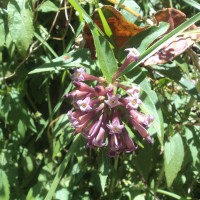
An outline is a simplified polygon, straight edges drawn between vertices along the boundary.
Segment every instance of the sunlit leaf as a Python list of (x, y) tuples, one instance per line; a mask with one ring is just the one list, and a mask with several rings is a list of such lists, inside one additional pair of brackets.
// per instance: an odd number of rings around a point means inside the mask
[(178, 173), (181, 169), (181, 168), (183, 162), (184, 154), (184, 149), (182, 139), (180, 135), (178, 134), (176, 134), (168, 140), (170, 141), (165, 143), (164, 154), (164, 163), (166, 182), (167, 180), (167, 185), (169, 188), (172, 184)]
[(33, 19), (33, 14), (28, 0), (10, 0), (8, 4), (8, 23), (9, 29), (11, 36), (19, 51), (21, 55), (25, 55), (29, 47), (32, 42), (33, 34), (34, 34)]
[(38, 11), (46, 13), (49, 12), (57, 12), (59, 9), (58, 8), (52, 1), (48, 0), (46, 1), (40, 5), (37, 9)]
[(10, 192), (10, 187), (8, 179), (6, 174), (1, 168), (0, 171), (0, 199), (5, 200), (9, 200)]

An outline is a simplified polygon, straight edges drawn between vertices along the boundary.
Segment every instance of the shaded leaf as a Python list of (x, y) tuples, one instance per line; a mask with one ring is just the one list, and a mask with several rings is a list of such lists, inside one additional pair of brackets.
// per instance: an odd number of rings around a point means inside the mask
[(5, 200), (9, 200), (10, 192), (10, 187), (6, 173), (1, 169), (0, 170), (0, 199)]
[(48, 12), (57, 12), (59, 10), (57, 6), (52, 2), (48, 0), (46, 1), (39, 6), (37, 10), (45, 13)]
[(164, 152), (164, 165), (165, 175), (167, 183), (167, 185), (169, 188), (172, 184), (178, 173), (181, 169), (182, 163), (183, 163), (184, 153), (184, 149), (182, 139), (180, 135), (178, 134), (176, 134), (168, 140), (170, 141), (165, 143)]
[(24, 56), (30, 45), (31, 44), (34, 33), (33, 20), (33, 14), (28, 0), (10, 0), (8, 4), (8, 24), (10, 33), (12, 38), (17, 47), (20, 54)]
[(2, 10), (0, 8), (0, 52), (3, 46), (4, 46), (5, 40), (5, 30), (3, 16)]
[(187, 126), (185, 129), (185, 134), (187, 142), (188, 145), (190, 150), (193, 163), (194, 167), (195, 166), (197, 162), (198, 164), (200, 161), (200, 155), (199, 151), (200, 141), (199, 139), (200, 135), (200, 127), (198, 126)]
[(47, 62), (43, 64), (37, 68), (29, 72), (29, 74), (39, 73), (43, 72), (56, 71), (63, 70), (67, 68), (71, 68), (78, 67), (82, 65), (90, 67), (92, 63), (89, 62), (89, 58), (90, 54), (88, 50), (84, 49), (80, 49), (80, 50), (70, 52), (66, 54), (61, 56), (54, 59), (50, 62)]
[(167, 77), (173, 80), (177, 83), (181, 85), (189, 94), (199, 101), (200, 101), (200, 96), (193, 81), (190, 80), (189, 77), (184, 77), (181, 71), (177, 66), (173, 65), (169, 65), (165, 64), (165, 66), (159, 65), (161, 66), (154, 66), (154, 70), (158, 71), (158, 72), (166, 77)]
[(106, 186), (106, 182), (108, 177), (108, 170), (110, 167), (110, 165), (108, 157), (105, 157), (105, 151), (101, 150), (100, 155), (100, 157), (98, 161), (98, 165), (99, 165), (98, 167), (100, 172), (99, 175), (101, 186), (102, 191), (104, 192)]

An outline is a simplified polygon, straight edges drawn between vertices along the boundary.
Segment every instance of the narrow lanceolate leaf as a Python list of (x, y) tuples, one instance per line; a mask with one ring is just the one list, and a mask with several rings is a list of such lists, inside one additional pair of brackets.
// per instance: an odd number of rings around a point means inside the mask
[(65, 170), (71, 157), (74, 153), (80, 144), (81, 139), (80, 135), (76, 137), (73, 142), (66, 156), (63, 160), (62, 162), (57, 169), (56, 174), (48, 192), (44, 200), (51, 200), (55, 193), (57, 186), (58, 188), (58, 184), (59, 184)]
[(29, 4), (29, 0), (10, 0), (8, 4), (8, 25), (11, 36), (19, 51), (21, 55), (25, 55), (32, 41), (32, 38), (34, 34), (33, 19), (33, 14), (31, 10), (31, 8)]
[(105, 157), (105, 152), (103, 151), (99, 152), (101, 153), (99, 160), (98, 158), (99, 172), (99, 176), (102, 192), (104, 192), (105, 191), (107, 179), (108, 178), (108, 174), (109, 164), (110, 164), (108, 159), (109, 158)]
[(95, 48), (96, 46), (96, 51), (98, 62), (104, 76), (108, 82), (109, 83), (111, 83), (113, 75), (116, 73), (117, 69), (117, 64), (115, 59), (114, 54), (107, 40), (101, 36), (100, 37), (99, 33), (92, 28), (91, 32), (92, 32), (94, 40)]
[(9, 200), (10, 192), (10, 188), (7, 176), (5, 172), (1, 169), (0, 170), (0, 199), (5, 200)]
[(4, 23), (2, 10), (0, 8), (0, 52), (5, 42), (5, 32)]
[(181, 169), (182, 163), (183, 163), (184, 153), (184, 149), (182, 139), (180, 135), (179, 134), (175, 134), (172, 138), (170, 138), (169, 142), (167, 142), (165, 143), (164, 154), (164, 166), (167, 185), (169, 187), (171, 186), (178, 173)]
[(113, 50), (112, 50), (108, 41), (100, 34), (99, 29), (95, 26), (94, 25), (91, 18), (79, 4), (76, 0), (69, 0), (69, 1), (72, 5), (79, 13), (84, 19), (88, 24), (94, 39), (95, 48), (96, 50), (96, 54), (99, 66), (102, 72), (108, 83), (110, 83), (112, 80), (113, 75), (116, 73), (117, 69), (118, 69), (116, 60), (114, 56)]

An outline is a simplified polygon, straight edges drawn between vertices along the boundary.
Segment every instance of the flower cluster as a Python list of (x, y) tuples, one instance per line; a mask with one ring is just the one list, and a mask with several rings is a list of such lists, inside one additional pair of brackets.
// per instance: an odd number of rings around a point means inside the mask
[[(72, 76), (74, 86), (75, 85), (76, 89), (65, 95), (72, 98), (74, 109), (68, 111), (68, 117), (72, 125), (75, 129), (74, 134), (81, 133), (87, 140), (87, 146), (93, 148), (108, 146), (108, 156), (115, 156), (122, 152), (134, 152), (137, 147), (129, 135), (125, 126), (125, 123), (135, 127), (141, 136), (146, 139), (150, 143), (152, 143), (150, 136), (146, 129), (153, 120), (153, 116), (136, 111), (142, 102), (140, 98), (140, 87), (137, 85), (126, 86), (115, 81), (112, 85), (106, 85), (104, 78), (93, 76), (85, 72), (84, 68), (76, 68), (74, 73)], [(96, 82), (96, 86), (92, 87), (84, 82), (89, 80)], [(130, 51), (125, 62), (129, 63), (134, 59), (130, 59)]]

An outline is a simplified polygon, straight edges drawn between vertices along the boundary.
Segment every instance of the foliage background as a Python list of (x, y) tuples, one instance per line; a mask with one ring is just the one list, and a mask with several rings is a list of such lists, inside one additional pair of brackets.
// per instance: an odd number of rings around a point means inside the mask
[[(190, 52), (186, 52), (178, 57), (172, 62), (160, 66), (154, 66), (154, 70), (162, 74), (145, 71), (145, 76), (150, 78), (151, 87), (156, 93), (163, 116), (164, 139), (162, 144), (159, 140), (156, 133), (151, 132), (154, 142), (152, 146), (144, 141), (140, 141), (145, 148), (139, 147), (135, 155), (122, 155), (116, 158), (107, 157), (105, 149), (99, 150), (93, 150), (85, 148), (85, 140), (81, 137), (74, 138), (72, 134), (73, 130), (68, 122), (66, 113), (71, 107), (71, 100), (63, 98), (72, 88), (70, 76), (76, 66), (83, 65), (89, 68), (96, 75), (101, 74), (96, 62), (90, 59), (89, 51), (76, 48), (75, 40), (80, 33), (84, 25), (84, 20), (67, 1), (51, 0), (1, 0), (0, 5), (0, 75), (1, 79), (0, 94), (0, 199), (74, 199), (132, 199), (136, 200), (149, 199), (200, 199), (200, 178), (199, 174), (200, 164), (200, 135), (199, 90), (200, 86), (199, 67), (191, 57)], [(141, 1), (125, 0), (124, 4), (132, 5), (131, 8), (145, 17), (149, 17), (156, 11), (166, 7), (174, 7), (184, 12), (189, 18), (199, 12), (199, 3), (191, 1), (165, 1), (149, 0)], [(90, 16), (98, 3), (94, 1), (80, 1), (79, 3)], [(198, 43), (192, 49), (197, 57), (200, 52)], [(140, 26), (143, 22), (131, 16), (132, 20)], [(71, 56), (71, 60), (63, 61), (63, 55)], [(134, 74), (132, 70), (127, 76), (130, 77)], [(101, 1), (102, 4), (111, 4), (106, 1)]]

